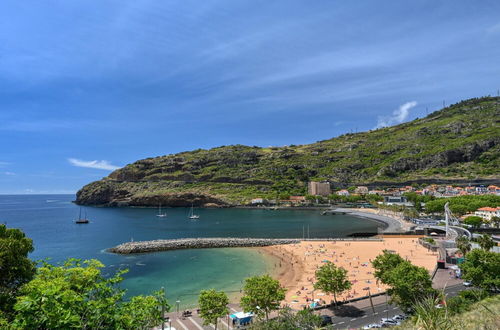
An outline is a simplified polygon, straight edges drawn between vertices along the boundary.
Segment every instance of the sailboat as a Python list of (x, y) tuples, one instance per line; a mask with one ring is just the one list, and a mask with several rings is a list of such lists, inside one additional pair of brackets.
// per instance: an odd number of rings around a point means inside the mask
[(159, 204), (159, 207), (158, 214), (155, 216), (160, 217), (167, 217), (167, 214), (166, 213), (162, 213), (161, 204)]
[(194, 214), (194, 209), (193, 204), (190, 210), (189, 217), (189, 219), (198, 219), (201, 217), (198, 215)]
[(89, 220), (88, 220), (85, 212), (85, 217), (82, 218), (81, 209), (80, 207), (80, 209), (79, 216), (77, 220), (74, 222), (77, 224), (85, 224), (89, 223)]

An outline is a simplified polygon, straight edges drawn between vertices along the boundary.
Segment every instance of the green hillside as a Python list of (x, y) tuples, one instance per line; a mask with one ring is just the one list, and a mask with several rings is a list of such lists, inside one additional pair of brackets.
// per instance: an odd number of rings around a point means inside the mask
[(233, 204), (244, 203), (254, 197), (276, 198), (281, 195), (305, 194), (307, 181), (318, 181), (327, 180), (338, 186), (345, 186), (353, 184), (423, 182), (435, 180), (466, 182), (480, 179), (495, 180), (500, 179), (500, 97), (484, 97), (467, 100), (435, 112), (424, 118), (391, 127), (353, 134), (347, 134), (327, 140), (305, 145), (264, 148), (238, 145), (217, 147), (209, 150), (202, 149), (140, 160), (115, 171), (102, 180), (88, 184), (77, 193), (77, 202), (84, 204), (125, 205), (156, 205), (160, 203), (173, 206), (202, 205), (207, 203), (222, 204)]

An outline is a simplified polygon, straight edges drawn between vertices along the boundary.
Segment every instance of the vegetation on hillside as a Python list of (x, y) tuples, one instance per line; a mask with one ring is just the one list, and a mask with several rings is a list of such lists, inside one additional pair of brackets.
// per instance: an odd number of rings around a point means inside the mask
[(82, 188), (77, 195), (77, 202), (85, 204), (157, 205), (161, 201), (163, 205), (184, 206), (194, 203), (199, 205), (207, 203), (224, 204), (244, 203), (255, 196), (274, 199), (282, 195), (305, 195), (307, 182), (327, 180), (335, 184), (343, 185), (360, 183), (422, 181), (431, 179), (456, 180), (494, 179), (498, 177), (500, 146), (499, 116), (500, 98), (484, 97), (464, 101), (435, 112), (426, 117), (395, 126), (353, 134), (345, 134), (335, 138), (306, 145), (263, 148), (239, 145), (217, 147), (209, 150), (202, 149), (140, 160), (114, 172), (102, 180), (94, 182)]
[(473, 212), (482, 207), (496, 207), (500, 206), (500, 196), (494, 195), (467, 195), (463, 196), (459, 196), (450, 198), (442, 198), (429, 200), (425, 205), (425, 209), (427, 213), (440, 213), (444, 212), (444, 207), (447, 202), (449, 203), (450, 210), (457, 215), (462, 215)]

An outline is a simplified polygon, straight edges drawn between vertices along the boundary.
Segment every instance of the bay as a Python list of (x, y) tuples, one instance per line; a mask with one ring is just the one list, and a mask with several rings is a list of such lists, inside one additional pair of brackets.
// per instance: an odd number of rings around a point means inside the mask
[(229, 237), (298, 238), (308, 235), (315, 238), (344, 237), (352, 233), (376, 231), (378, 224), (368, 220), (346, 215), (322, 216), (319, 211), (297, 210), (232, 209), (195, 209), (200, 218), (196, 221), (188, 219), (189, 208), (167, 208), (162, 210), (168, 214), (166, 218), (157, 217), (158, 210), (150, 208), (121, 208), (81, 207), (81, 211), (89, 217), (91, 223), (78, 225), (74, 223), (80, 211), (80, 206), (73, 204), (74, 195), (0, 195), (0, 223), (6, 223), (8, 227), (21, 229), (34, 241), (35, 251), (29, 256), (35, 260), (50, 258), (50, 262), (57, 263), (70, 257), (84, 259), (97, 258), (107, 265), (103, 272), (108, 275), (123, 267), (129, 269), (121, 286), (128, 290), (128, 295), (147, 294), (164, 286), (170, 303), (179, 300), (182, 307), (194, 306), (200, 289), (215, 288), (233, 294), (238, 293), (245, 277), (273, 272), (274, 260), (255, 249), (244, 248), (183, 250), (124, 256), (107, 253), (106, 249), (127, 241), (197, 237)]

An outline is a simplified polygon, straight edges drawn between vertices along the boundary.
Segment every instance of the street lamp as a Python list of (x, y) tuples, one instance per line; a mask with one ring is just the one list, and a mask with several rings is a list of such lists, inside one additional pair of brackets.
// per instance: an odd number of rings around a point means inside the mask
[(179, 316), (179, 308), (180, 300), (178, 300), (176, 301), (177, 309), (177, 316)]

